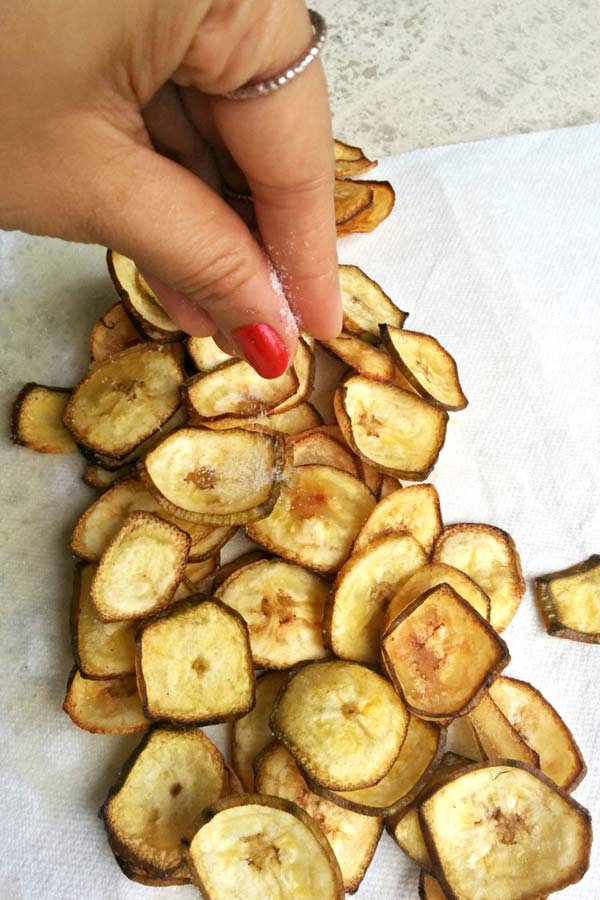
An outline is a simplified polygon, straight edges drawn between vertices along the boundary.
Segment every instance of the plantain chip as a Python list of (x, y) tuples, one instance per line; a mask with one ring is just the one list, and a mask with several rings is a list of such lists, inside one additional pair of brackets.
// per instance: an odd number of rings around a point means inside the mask
[(419, 896), (420, 900), (447, 900), (447, 896), (443, 891), (441, 886), (437, 880), (431, 875), (426, 872), (426, 870), (422, 869), (420, 874), (419, 885)]
[(482, 761), (484, 757), (482, 753), (481, 746), (477, 738), (473, 727), (468, 716), (455, 717), (448, 725), (446, 745), (449, 751), (462, 757), (466, 762), (475, 761)]
[[(294, 435), (322, 425), (323, 419), (316, 409), (308, 402), (301, 402), (300, 404), (280, 413), (275, 411), (266, 416), (240, 420), (231, 419), (226, 422), (227, 429), (222, 428), (224, 421), (210, 423), (210, 429), (215, 430), (226, 430), (233, 427), (242, 427), (248, 431), (277, 435), (285, 434)], [(194, 424), (195, 420), (191, 415), (189, 424)]]
[(345, 439), (361, 459), (394, 476), (411, 480), (423, 480), (432, 470), (445, 440), (448, 413), (430, 405), (418, 396), (391, 385), (373, 381), (357, 374), (350, 377), (334, 394), (334, 412)]
[(527, 682), (512, 678), (500, 676), (489, 689), (490, 697), (520, 736), (539, 757), (539, 769), (562, 789), (570, 792), (582, 781), (586, 773), (586, 766), (580, 750), (572, 734), (558, 713), (536, 688)]
[(246, 566), (264, 559), (271, 558), (270, 555), (259, 549), (253, 549), (244, 553), (225, 564), (221, 565), (213, 581), (212, 589), (215, 593), (225, 582), (228, 578)]
[(413, 602), (389, 625), (382, 638), (382, 650), (386, 667), (410, 711), (425, 718), (442, 719), (464, 714), (474, 707), (484, 691), (510, 660), (507, 646), (485, 620), (448, 585), (444, 583), (426, 592)]
[(90, 356), (93, 361), (100, 362), (117, 353), (130, 347), (143, 342), (143, 338), (132, 322), (121, 303), (118, 302), (105, 311), (93, 328), (90, 337)]
[(525, 591), (520, 559), (513, 540), (509, 534), (493, 526), (482, 524), (458, 524), (446, 528), (438, 538), (433, 553), (433, 561), (447, 563), (464, 572), (483, 589), (490, 599), (491, 604), (490, 621), (493, 628), (500, 632), (506, 628), (515, 615)]
[(390, 475), (384, 474), (382, 477), (382, 483), (378, 495), (378, 499), (381, 500), (398, 490), (402, 486), (397, 479)]
[(409, 331), (386, 324), (380, 326), (383, 341), (393, 361), (410, 385), (424, 398), (435, 405), (447, 410), (459, 410), (467, 407), (468, 401), (461, 387), (455, 360), (434, 337), (418, 332)]
[(373, 466), (363, 460), (359, 460), (359, 464), (362, 471), (362, 479), (374, 496), (378, 497), (383, 480), (383, 473)]
[(259, 793), (278, 797), (295, 803), (307, 812), (318, 825), (330, 844), (340, 867), (346, 893), (353, 893), (357, 890), (368, 868), (378, 843), (382, 829), (381, 818), (368, 817), (342, 808), (312, 792), (289, 751), (281, 743), (273, 742), (261, 752), (255, 763), (256, 773), (255, 777), (256, 789)]
[(442, 523), (439, 498), (436, 488), (430, 484), (409, 486), (401, 491), (396, 489), (391, 495), (379, 501), (356, 538), (353, 547), (353, 553), (362, 551), (374, 540), (391, 532), (406, 531), (412, 534), (425, 550), (428, 555), (442, 529)]
[(135, 674), (135, 635), (137, 622), (105, 622), (100, 619), (91, 598), (91, 588), (97, 567), (92, 564), (79, 564), (76, 568), (75, 573), (71, 614), (71, 633), (73, 652), (77, 667), (85, 679), (112, 679)]
[(255, 562), (235, 572), (216, 590), (214, 596), (241, 615), (247, 624), (254, 666), (258, 668), (287, 669), (302, 661), (323, 658), (328, 654), (323, 645), (322, 628), (324, 607), (329, 591), (328, 584), (316, 575), (294, 564), (278, 559), (268, 559)]
[(336, 791), (362, 788), (378, 783), (391, 768), (398, 756), (406, 734), (409, 716), (403, 703), (388, 682), (370, 669), (356, 663), (336, 660), (304, 664), (293, 673), (278, 695), (271, 718), (271, 727), (276, 737), (283, 742), (312, 781)]
[(222, 793), (222, 797), (246, 793), (241, 782), (233, 768), (226, 764), (226, 785)]
[(338, 232), (341, 225), (349, 222), (361, 212), (372, 205), (374, 193), (371, 187), (361, 182), (335, 179), (334, 188), (335, 215)]
[(115, 470), (106, 469), (101, 465), (90, 462), (86, 464), (82, 476), (82, 481), (90, 487), (103, 491), (113, 486), (116, 482), (128, 477), (132, 474), (133, 469), (133, 465), (126, 465)]
[(547, 633), (560, 637), (582, 642), (600, 643), (600, 555), (596, 554), (578, 564), (560, 571), (541, 576), (535, 579), (535, 585), (538, 602), (545, 620)]
[(192, 596), (205, 590), (208, 586), (210, 577), (218, 570), (220, 561), (220, 554), (217, 553), (199, 562), (188, 563), (185, 567), (183, 578), (178, 587), (172, 599), (174, 603)]
[(347, 557), (352, 541), (374, 506), (375, 500), (368, 488), (357, 479), (347, 473), (329, 466), (305, 465), (291, 470), (284, 481), (278, 501), (268, 517), (247, 526), (246, 533), (250, 539), (285, 558), (324, 574), (333, 574)]
[(63, 454), (77, 452), (77, 446), (72, 436), (63, 424), (62, 417), (70, 398), (70, 389), (50, 387), (31, 382), (24, 385), (17, 396), (13, 405), (11, 435), (13, 442), (41, 453)]
[(339, 265), (340, 288), (342, 296), (343, 324), (344, 332), (362, 337), (366, 334), (379, 341), (380, 337), (379, 324), (385, 322), (401, 328), (408, 314), (399, 309), (375, 281), (368, 277), (359, 267), (352, 265)]
[(293, 466), (312, 465), (327, 465), (341, 470), (360, 479), (361, 475), (358, 461), (342, 439), (327, 433), (318, 428), (303, 432), (290, 438), (287, 443)]
[[(427, 591), (444, 583), (448, 584), (460, 597), (468, 603), (485, 619), (489, 622), (490, 610), (490, 601), (484, 591), (463, 572), (451, 566), (441, 563), (433, 563), (422, 567), (400, 587), (391, 600), (385, 614), (383, 628), (387, 629), (391, 622), (399, 616), (407, 606)], [(401, 493), (407, 492), (410, 488)]]
[(297, 391), (299, 381), (293, 367), (277, 378), (271, 379), (262, 378), (245, 360), (231, 360), (208, 372), (201, 372), (186, 383), (186, 401), (196, 414), (194, 421), (200, 424), (208, 424), (223, 419), (256, 417), (265, 415)]
[(170, 875), (161, 877), (147, 874), (144, 868), (130, 861), (123, 859), (113, 850), (116, 862), (123, 873), (127, 878), (136, 883), (151, 887), (162, 887), (186, 885), (191, 883), (191, 877), (187, 866), (184, 862)]
[(186, 427), (169, 436), (145, 458), (143, 472), (146, 482), (161, 506), (184, 520), (217, 525), (231, 525), (250, 521), (267, 515), (273, 507), (280, 488), (283, 448), (281, 440), (275, 436), (239, 430), (216, 432)]
[(132, 260), (115, 251), (107, 250), (107, 265), (116, 291), (127, 313), (141, 333), (151, 340), (163, 342), (181, 340), (183, 334), (164, 309)]
[(424, 801), (420, 809), (421, 824), (445, 891), (452, 900), (459, 897), (463, 900), (529, 900), (561, 889), (580, 880), (588, 867), (591, 841), (591, 825), (589, 813), (542, 774), (524, 765), (510, 761), (496, 761), (468, 767)]
[(149, 718), (189, 725), (199, 725), (228, 721), (247, 712), (254, 705), (254, 676), (247, 629), (243, 620), (236, 612), (213, 600), (207, 601), (190, 600), (173, 607), (168, 613), (141, 626), (136, 639), (136, 663), (138, 683), (146, 714)]
[(377, 165), (377, 161), (372, 161), (368, 159), (360, 148), (345, 143), (338, 140), (334, 140), (335, 172), (337, 178), (347, 178), (368, 171)]
[(184, 574), (190, 543), (189, 535), (165, 520), (146, 512), (136, 512), (129, 515), (103, 554), (91, 584), (91, 598), (99, 617), (106, 622), (127, 620), (143, 618), (167, 606)]
[(376, 229), (392, 212), (395, 202), (395, 192), (390, 182), (368, 181), (356, 182), (370, 188), (372, 192), (372, 199), (370, 203), (359, 210), (351, 217), (341, 222), (336, 221), (336, 228), (338, 237), (355, 233), (368, 233)]
[(98, 363), (72, 392), (63, 414), (63, 423), (79, 443), (95, 453), (120, 462), (148, 438), (155, 434), (176, 412), (180, 403), (179, 389), (184, 379), (183, 371), (175, 358), (160, 345), (142, 344), (116, 354)]
[(527, 764), (535, 768), (539, 768), (539, 756), (524, 740), (494, 702), (491, 696), (487, 693), (482, 695), (477, 704), (468, 714), (468, 719), (472, 726), (483, 759), (507, 759), (516, 760)]
[(182, 839), (191, 839), (195, 833), (197, 821), (204, 807), (218, 799), (224, 790), (226, 776), (224, 760), (220, 752), (200, 729), (179, 730), (166, 727), (154, 727), (126, 762), (117, 785), (112, 788), (102, 810), (110, 844), (114, 852), (149, 875), (164, 879), (181, 873), (184, 860), (181, 845)]
[(69, 677), (63, 709), (78, 727), (91, 733), (108, 734), (131, 734), (146, 730), (150, 722), (145, 718), (134, 675), (101, 680), (84, 678), (75, 666)]
[(399, 380), (399, 386), (413, 390), (406, 381), (399, 373), (392, 359), (386, 351), (352, 334), (346, 334), (342, 332), (338, 337), (328, 341), (321, 341), (322, 346), (355, 370), (359, 374), (376, 381), (387, 383), (395, 383)]
[(140, 443), (127, 455), (116, 459), (99, 453), (92, 452), (86, 447), (80, 444), (79, 449), (84, 458), (109, 470), (120, 472), (127, 466), (132, 465), (142, 458), (169, 434), (182, 427), (187, 423), (187, 413), (184, 406), (179, 406), (173, 415), (169, 418), (167, 422), (145, 440)]
[(427, 557), (421, 545), (409, 533), (395, 533), (380, 537), (373, 541), (360, 553), (353, 554), (340, 570), (333, 587), (324, 622), (324, 628), (327, 644), (337, 657), (367, 663), (377, 664), (380, 653), (380, 640), (385, 611), (390, 599), (404, 582), (425, 564)]
[(231, 756), (234, 768), (245, 790), (250, 793), (255, 790), (255, 784), (253, 764), (259, 753), (270, 743), (273, 738), (269, 722), (275, 700), (281, 687), (288, 677), (288, 673), (280, 671), (265, 671), (256, 680), (256, 698), (254, 707), (245, 715), (233, 722), (231, 730)]
[(198, 371), (203, 372), (210, 372), (217, 368), (223, 364), (232, 360), (231, 356), (219, 348), (212, 337), (189, 337), (186, 342), (186, 347), (187, 351)]

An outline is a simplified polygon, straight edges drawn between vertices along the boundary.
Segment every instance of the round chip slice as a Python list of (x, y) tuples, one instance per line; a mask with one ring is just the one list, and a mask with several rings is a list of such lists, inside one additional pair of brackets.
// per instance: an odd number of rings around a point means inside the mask
[(175, 341), (182, 338), (183, 334), (164, 309), (132, 260), (115, 251), (107, 250), (108, 269), (115, 288), (127, 312), (137, 327), (147, 338), (157, 341)]
[(371, 670), (356, 663), (341, 661), (326, 661), (303, 665), (294, 672), (278, 696), (271, 719), (271, 727), (276, 736), (282, 740), (311, 779), (333, 790), (353, 790), (375, 784), (389, 771), (398, 756), (407, 731), (409, 717), (407, 710), (389, 682)]
[(399, 309), (375, 281), (368, 277), (359, 267), (351, 265), (339, 265), (339, 275), (342, 300), (344, 331), (356, 335), (369, 334), (380, 340), (379, 324), (386, 321), (400, 328), (408, 314)]
[(411, 533), (429, 555), (435, 541), (443, 529), (442, 523), (439, 496), (435, 486), (430, 484), (413, 485), (399, 491), (396, 483), (396, 489), (378, 503), (357, 536), (353, 546), (353, 553), (361, 551), (374, 539), (390, 532), (406, 531)]
[(63, 454), (77, 451), (77, 446), (71, 434), (64, 426), (62, 418), (70, 397), (70, 389), (51, 387), (29, 382), (21, 389), (14, 403), (12, 413), (12, 441), (41, 453)]
[(143, 338), (133, 324), (122, 304), (118, 302), (105, 311), (93, 328), (90, 337), (90, 355), (92, 360), (101, 361), (112, 355), (142, 342)]
[(69, 677), (63, 709), (77, 726), (92, 733), (105, 734), (131, 734), (146, 730), (150, 723), (144, 714), (134, 675), (104, 680), (91, 680), (83, 677), (75, 667)]
[(428, 590), (445, 583), (467, 602), (484, 618), (489, 622), (490, 612), (490, 599), (485, 593), (468, 575), (452, 566), (442, 563), (432, 563), (424, 566), (416, 572), (400, 587), (391, 600), (384, 616), (383, 629), (387, 629), (390, 623), (411, 603)]
[(188, 405), (196, 412), (199, 422), (208, 424), (221, 419), (252, 417), (263, 416), (295, 393), (298, 387), (298, 378), (293, 367), (277, 378), (264, 380), (245, 360), (232, 359), (209, 372), (203, 372), (195, 376), (186, 383), (186, 396)]
[(231, 731), (231, 756), (234, 768), (247, 792), (251, 792), (255, 790), (253, 763), (260, 752), (273, 738), (269, 722), (275, 700), (280, 689), (288, 676), (288, 672), (266, 671), (256, 679), (256, 697), (254, 707), (246, 715), (234, 721)]

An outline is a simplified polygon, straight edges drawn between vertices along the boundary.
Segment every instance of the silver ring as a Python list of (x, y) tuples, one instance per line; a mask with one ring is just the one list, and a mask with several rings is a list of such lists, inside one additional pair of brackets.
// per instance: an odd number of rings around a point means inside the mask
[(317, 12), (309, 9), (308, 12), (314, 32), (313, 41), (301, 58), (294, 62), (279, 73), (263, 81), (252, 83), (248, 83), (235, 90), (227, 92), (221, 95), (227, 99), (236, 100), (244, 100), (268, 95), (284, 87), (305, 71), (310, 64), (315, 60), (321, 51), (326, 39), (327, 28), (324, 18)]

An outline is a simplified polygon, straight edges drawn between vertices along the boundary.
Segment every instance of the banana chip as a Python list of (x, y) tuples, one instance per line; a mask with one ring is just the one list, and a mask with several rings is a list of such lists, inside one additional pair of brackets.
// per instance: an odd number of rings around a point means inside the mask
[(340, 439), (319, 429), (314, 429), (291, 437), (287, 444), (293, 466), (312, 465), (327, 465), (341, 470), (360, 479), (359, 462), (341, 438)]
[(383, 473), (363, 460), (358, 460), (362, 473), (362, 479), (375, 497), (378, 497), (380, 492), (383, 480)]
[(14, 403), (12, 413), (12, 431), (11, 435), (13, 442), (41, 453), (61, 454), (75, 452), (77, 446), (72, 436), (63, 424), (62, 416), (70, 398), (70, 389), (48, 387), (31, 382), (24, 385)]
[(412, 389), (408, 383), (399, 372), (389, 354), (384, 350), (352, 334), (341, 333), (338, 337), (328, 341), (321, 341), (322, 346), (355, 370), (359, 374), (376, 381), (387, 383), (399, 383), (400, 387)]
[(373, 202), (374, 193), (371, 187), (361, 182), (340, 180), (336, 179), (334, 188), (335, 215), (338, 232), (343, 223), (348, 223), (357, 216), (357, 214), (371, 206)]
[(586, 560), (572, 567), (535, 578), (535, 584), (538, 601), (544, 617), (547, 631), (555, 636), (583, 642), (600, 643), (600, 555), (592, 555)]
[(218, 602), (212, 601), (188, 601), (178, 605), (166, 614), (143, 625), (138, 633), (136, 666), (139, 686), (146, 714), (150, 719), (170, 721), (179, 724), (198, 725), (228, 721), (247, 712), (254, 704), (254, 675), (246, 625), (237, 613)]
[(334, 140), (335, 170), (336, 174), (336, 178), (347, 178), (368, 171), (377, 165), (377, 161), (372, 161), (368, 159), (360, 148), (345, 143), (338, 140)]
[(246, 527), (246, 533), (250, 539), (285, 558), (324, 574), (334, 574), (347, 556), (353, 539), (375, 505), (374, 497), (365, 485), (351, 475), (329, 466), (305, 465), (291, 470), (286, 477), (277, 503), (269, 516)]
[(382, 477), (382, 483), (379, 491), (378, 498), (381, 500), (398, 490), (402, 486), (397, 479), (390, 475), (384, 474)]
[(539, 768), (539, 755), (527, 744), (494, 702), (490, 695), (486, 693), (480, 698), (478, 703), (468, 714), (468, 718), (473, 728), (483, 759), (507, 759), (516, 760), (527, 764), (535, 768)]
[[(336, 201), (336, 224), (338, 237), (355, 233), (368, 233), (376, 229), (392, 212), (395, 202), (395, 192), (390, 182), (369, 181), (353, 182), (369, 188), (372, 193), (371, 202), (354, 213), (350, 218), (346, 218), (342, 221), (338, 221)], [(350, 182), (342, 182), (346, 185)]]
[(108, 470), (122, 472), (127, 466), (131, 466), (142, 458), (169, 434), (182, 427), (187, 423), (187, 413), (184, 406), (179, 406), (173, 415), (157, 430), (125, 456), (116, 459), (90, 450), (79, 443), (79, 449), (83, 456), (91, 462), (99, 465)]
[(107, 265), (116, 291), (127, 313), (140, 331), (150, 340), (164, 342), (182, 339), (183, 334), (161, 305), (133, 261), (115, 251), (107, 250)]
[(518, 610), (525, 588), (520, 559), (513, 540), (509, 534), (493, 526), (482, 524), (458, 524), (446, 528), (437, 540), (433, 554), (433, 561), (447, 563), (464, 572), (483, 589), (490, 599), (491, 604), (490, 621), (493, 628), (500, 632), (506, 628)]
[(256, 698), (254, 707), (245, 715), (233, 722), (231, 732), (231, 756), (234, 768), (245, 790), (250, 793), (255, 790), (255, 784), (253, 764), (258, 755), (274, 738), (270, 729), (269, 722), (275, 700), (281, 687), (288, 677), (288, 672), (266, 671), (256, 679)]
[(222, 419), (255, 417), (265, 415), (297, 391), (299, 380), (293, 368), (277, 378), (264, 380), (245, 360), (231, 360), (208, 372), (203, 372), (193, 377), (186, 385), (186, 401), (196, 414), (195, 422), (206, 424)]
[(91, 733), (112, 734), (128, 734), (144, 731), (150, 724), (144, 714), (134, 675), (102, 680), (84, 678), (75, 667), (69, 677), (63, 709), (78, 727)]
[(389, 771), (398, 756), (406, 734), (409, 716), (404, 705), (389, 683), (373, 671), (356, 663), (335, 660), (305, 664), (294, 672), (278, 696), (271, 719), (271, 727), (276, 736), (284, 743), (311, 780), (335, 791), (354, 790), (376, 784)]
[(421, 870), (419, 882), (419, 896), (420, 900), (447, 900), (447, 896), (443, 891), (438, 881), (424, 870)]
[(220, 349), (212, 337), (189, 337), (186, 342), (186, 346), (188, 353), (199, 372), (210, 372), (217, 368), (223, 364), (231, 361), (232, 357)]
[(289, 751), (280, 743), (274, 742), (262, 751), (256, 762), (255, 788), (259, 793), (278, 797), (295, 803), (307, 812), (318, 825), (330, 844), (340, 867), (346, 893), (353, 893), (357, 890), (368, 868), (378, 843), (382, 829), (382, 819), (364, 816), (341, 808), (330, 801), (312, 792)]
[(188, 563), (185, 568), (184, 576), (177, 589), (173, 597), (174, 603), (192, 596), (206, 589), (208, 585), (210, 577), (218, 570), (221, 556), (217, 553), (199, 562)]
[(469, 404), (460, 384), (456, 362), (434, 337), (422, 333), (409, 331), (386, 324), (381, 326), (381, 335), (393, 361), (407, 380), (418, 393), (430, 402), (447, 410), (461, 410)]
[(116, 483), (131, 475), (133, 471), (133, 465), (126, 465), (117, 469), (111, 470), (97, 464), (91, 462), (86, 464), (82, 476), (82, 481), (89, 486), (98, 490), (105, 491)]
[(105, 311), (93, 328), (90, 337), (90, 356), (93, 361), (100, 362), (117, 353), (143, 342), (143, 338), (137, 330), (120, 302), (118, 302)]
[[(404, 610), (410, 604), (427, 591), (444, 583), (448, 584), (460, 597), (468, 603), (485, 619), (489, 622), (490, 612), (490, 600), (477, 584), (461, 571), (443, 563), (435, 563), (424, 566), (420, 569), (400, 587), (390, 602), (385, 614), (383, 628), (386, 629)], [(403, 490), (403, 494), (409, 492), (410, 488)]]
[(390, 496), (380, 500), (356, 537), (353, 547), (353, 553), (362, 551), (374, 540), (391, 532), (406, 531), (412, 534), (428, 555), (442, 530), (442, 523), (439, 496), (435, 487), (431, 484), (415, 485), (399, 490), (396, 482), (396, 488)]
[(379, 324), (385, 322), (401, 328), (408, 314), (399, 309), (375, 281), (368, 277), (359, 267), (351, 265), (339, 265), (340, 288), (342, 296), (343, 324), (344, 332), (362, 337), (366, 334), (379, 341), (380, 337)]
[(130, 880), (136, 883), (151, 887), (162, 887), (186, 885), (191, 883), (191, 878), (187, 865), (184, 863), (170, 875), (161, 877), (147, 874), (143, 868), (130, 861), (123, 859), (113, 850), (116, 861), (124, 875)]

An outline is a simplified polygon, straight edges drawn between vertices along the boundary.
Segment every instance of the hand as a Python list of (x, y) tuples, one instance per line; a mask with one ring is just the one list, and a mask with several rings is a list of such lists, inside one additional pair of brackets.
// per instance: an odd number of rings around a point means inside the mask
[[(304, 0), (108, 0), (84, 4), (74, 0), (31, 0), (26, 5), (2, 0), (3, 48), (0, 57), (0, 172), (0, 227), (107, 245), (135, 259), (171, 316), (186, 332), (202, 336), (215, 335), (223, 348), (245, 355), (268, 378), (283, 371), (296, 350), (297, 326), (319, 338), (332, 338), (341, 327), (333, 199), (334, 169), (330, 118), (322, 66), (317, 59), (299, 78), (274, 95), (243, 101), (228, 100), (218, 95), (279, 71), (303, 54), (313, 37)], [(243, 220), (219, 195), (216, 161), (233, 176), (241, 170), (252, 191), (257, 225), (266, 251), (284, 287), (285, 298), (270, 275), (269, 261)], [(248, 332), (243, 327), (258, 324), (269, 327)]]

